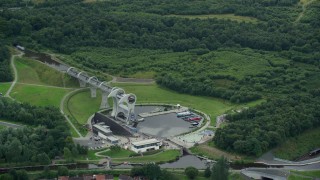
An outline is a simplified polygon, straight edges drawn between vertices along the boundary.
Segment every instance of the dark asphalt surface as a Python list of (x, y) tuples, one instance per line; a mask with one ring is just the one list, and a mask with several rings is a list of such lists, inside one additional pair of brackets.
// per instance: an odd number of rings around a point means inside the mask
[[(144, 118), (144, 121), (139, 123), (137, 127), (139, 132), (140, 132), (154, 136), (163, 137), (169, 137), (174, 136), (191, 131), (192, 130), (190, 122), (187, 122), (181, 119), (182, 118), (177, 118), (176, 113), (168, 113), (170, 114), (166, 114), (149, 117)], [(144, 112), (149, 112), (155, 109), (158, 106), (135, 106), (135, 111), (137, 115)]]

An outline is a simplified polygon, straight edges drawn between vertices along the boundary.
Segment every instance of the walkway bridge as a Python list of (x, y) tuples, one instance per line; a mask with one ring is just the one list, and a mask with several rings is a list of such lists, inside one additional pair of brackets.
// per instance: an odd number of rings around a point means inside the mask
[(125, 117), (124, 121), (128, 124), (136, 118), (134, 112), (135, 103), (137, 98), (134, 94), (126, 94), (124, 90), (120, 88), (116, 87), (112, 87), (108, 82), (98, 80), (98, 78), (94, 76), (89, 76), (85, 71), (81, 71), (73, 67), (68, 66), (55, 61), (54, 63), (50, 62), (51, 63), (45, 62), (45, 63), (53, 68), (65, 73), (75, 78), (79, 81), (80, 87), (85, 87), (88, 85), (90, 88), (91, 97), (96, 99), (97, 89), (101, 90), (102, 96), (101, 104), (99, 109), (105, 109), (109, 107), (108, 98), (112, 98), (113, 102), (113, 108), (111, 116), (116, 118), (120, 112), (124, 113), (126, 117)]

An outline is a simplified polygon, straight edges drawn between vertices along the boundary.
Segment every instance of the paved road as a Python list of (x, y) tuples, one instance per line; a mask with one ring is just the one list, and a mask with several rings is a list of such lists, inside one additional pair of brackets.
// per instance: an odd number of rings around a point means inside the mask
[(0, 125), (1, 125), (13, 128), (20, 128), (24, 126), (22, 125), (20, 125), (7, 122), (1, 121), (0, 120)]
[(17, 55), (12, 55), (10, 61), (11, 61), (11, 65), (13, 69), (14, 73), (14, 80), (11, 85), (7, 92), (6, 91), (5, 97), (8, 97), (12, 99), (10, 96), (10, 94), (18, 79), (18, 75), (17, 70), (14, 64), (14, 60), (16, 57), (20, 57), (25, 53), (21, 52)]

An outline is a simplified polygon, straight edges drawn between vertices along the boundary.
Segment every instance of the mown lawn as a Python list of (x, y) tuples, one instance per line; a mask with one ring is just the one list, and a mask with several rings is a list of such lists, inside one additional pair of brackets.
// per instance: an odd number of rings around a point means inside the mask
[(312, 178), (303, 177), (291, 174), (288, 178), (288, 180), (312, 180)]
[(99, 154), (101, 155), (108, 156), (112, 158), (124, 158), (128, 157), (133, 154), (134, 154), (134, 152), (129, 150), (121, 149), (118, 151), (116, 151), (108, 150), (101, 153)]
[(180, 151), (178, 150), (169, 150), (156, 154), (152, 155), (142, 156), (126, 158), (117, 158), (119, 159), (113, 158), (112, 161), (115, 162), (128, 162), (135, 163), (158, 162), (166, 162), (171, 160), (175, 160), (180, 154)]
[(320, 178), (320, 170), (316, 170), (312, 171), (292, 171), (293, 173), (305, 176), (307, 176), (315, 178)]
[(87, 155), (83, 156), (81, 156), (77, 159), (80, 160), (98, 160), (103, 158), (101, 157), (99, 157), (94, 154), (98, 152), (102, 150), (88, 150), (88, 151)]
[(308, 131), (296, 137), (290, 139), (275, 149), (274, 152), (275, 156), (284, 159), (290, 160), (294, 160), (299, 157), (315, 149), (320, 147), (320, 140), (319, 142), (320, 136), (320, 127)]
[(101, 91), (97, 89), (97, 96), (96, 98), (92, 98), (89, 89), (86, 90), (72, 95), (67, 103), (67, 109), (76, 119), (80, 124), (86, 124), (89, 117), (93, 114), (99, 110), (101, 101)]
[(45, 87), (29, 85), (20, 84), (16, 84), (11, 93), (10, 96), (15, 99), (21, 102), (24, 102), (29, 103), (33, 105), (46, 106), (52, 106), (59, 107), (61, 99), (66, 93), (70, 91), (71, 90), (66, 89), (50, 87)]
[(4, 94), (2, 95), (4, 96), (7, 91), (10, 87), (11, 86), (11, 82), (7, 82), (9, 83), (0, 83), (0, 93)]

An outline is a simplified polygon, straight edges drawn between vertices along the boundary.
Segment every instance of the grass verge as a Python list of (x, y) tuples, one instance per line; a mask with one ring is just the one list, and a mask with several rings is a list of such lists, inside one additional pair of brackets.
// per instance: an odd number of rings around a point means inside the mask
[(8, 83), (0, 83), (0, 93), (4, 94), (2, 95), (4, 96), (9, 88), (10, 88), (11, 84), (11, 82), (6, 82)]
[(213, 142), (208, 142), (210, 143), (206, 143), (196, 146), (190, 148), (191, 152), (198, 155), (203, 156), (205, 156), (211, 159), (218, 159), (222, 156), (234, 161), (241, 160), (247, 161), (251, 162), (253, 159), (249, 157), (245, 156), (242, 156), (235, 154), (230, 153), (219, 149), (215, 147)]
[(301, 175), (304, 176), (308, 176), (314, 178), (320, 178), (320, 170), (316, 170), (312, 171), (290, 171), (293, 172), (295, 174)]
[(133, 154), (134, 154), (134, 152), (129, 150), (121, 149), (118, 151), (116, 151), (108, 150), (101, 153), (99, 154), (101, 155), (108, 156), (112, 158), (124, 158), (128, 157)]
[(274, 150), (274, 153), (276, 157), (289, 160), (294, 160), (311, 151), (315, 149), (320, 147), (320, 140), (319, 142), (320, 136), (320, 127), (309, 130), (296, 137), (292, 138), (289, 139), (289, 140), (282, 144)]

